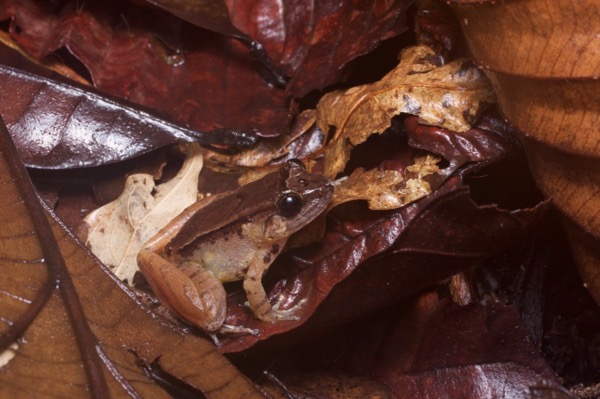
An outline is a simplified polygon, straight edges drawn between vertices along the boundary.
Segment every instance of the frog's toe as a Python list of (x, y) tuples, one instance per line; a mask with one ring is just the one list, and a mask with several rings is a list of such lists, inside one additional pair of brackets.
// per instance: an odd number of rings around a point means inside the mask
[(305, 298), (301, 300), (289, 309), (282, 310), (280, 308), (284, 301), (280, 297), (272, 307), (272, 311), (269, 315), (270, 321), (295, 321), (300, 320), (300, 316), (295, 314), (300, 311), (307, 301), (307, 299)]
[(245, 334), (258, 335), (260, 331), (257, 329), (248, 328), (246, 327), (227, 324), (223, 324), (219, 330), (219, 333), (224, 334)]

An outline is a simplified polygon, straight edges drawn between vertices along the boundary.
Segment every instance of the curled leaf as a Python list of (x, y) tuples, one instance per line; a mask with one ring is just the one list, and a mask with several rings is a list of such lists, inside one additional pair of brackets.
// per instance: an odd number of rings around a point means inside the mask
[(475, 4), (466, 1), (452, 0), (450, 4), (457, 15), (475, 62), (484, 68), (496, 91), (500, 109), (507, 119), (521, 131), (535, 179), (540, 188), (553, 202), (563, 216), (582, 278), (596, 301), (600, 304), (600, 197), (599, 165), (600, 161), (600, 75), (598, 23), (600, 19), (600, 9), (595, 1), (569, 1), (559, 4), (533, 0), (514, 2), (498, 2), (486, 1)]
[(198, 177), (203, 165), (203, 158), (199, 145), (188, 145), (187, 150), (187, 158), (177, 175), (166, 183), (156, 186), (152, 174), (134, 174), (127, 178), (124, 190), (118, 199), (92, 212), (84, 219), (82, 227), (82, 239), (100, 260), (112, 270), (119, 279), (132, 283), (134, 274), (138, 271), (136, 257), (143, 244), (154, 236), (166, 225), (186, 208), (197, 201), (198, 191)]
[(439, 65), (440, 59), (431, 48), (422, 45), (403, 49), (400, 62), (397, 67), (377, 82), (327, 94), (321, 99), (317, 107), (317, 124), (325, 133), (331, 127), (336, 127), (333, 148), (326, 152), (327, 173), (331, 176), (341, 171), (349, 155), (349, 146), (354, 146), (363, 142), (373, 133), (381, 133), (391, 125), (391, 119), (401, 113), (418, 114), (420, 122), (461, 132), (467, 131), (484, 108), (494, 101), (493, 91), (484, 74), (466, 59), (457, 60), (445, 65)]
[(322, 131), (315, 126), (315, 109), (310, 109), (303, 112), (296, 116), (288, 132), (284, 133), (277, 137), (273, 138), (264, 139), (258, 142), (253, 148), (231, 155), (221, 153), (208, 150), (205, 153), (205, 159), (209, 167), (215, 168), (224, 165), (239, 167), (253, 167), (258, 168), (269, 165), (278, 164), (292, 158), (307, 160), (312, 155), (322, 148), (325, 140), (325, 136)]
[[(406, 129), (410, 140), (414, 140), (423, 149), (444, 156), (449, 164), (447, 168), (453, 171), (447, 178), (429, 174), (436, 188), (432, 193), (400, 208), (386, 211), (372, 211), (358, 201), (343, 204), (328, 212), (325, 231), (320, 242), (307, 247), (295, 249), (280, 256), (269, 270), (273, 283), (265, 286), (272, 301), (279, 301), (284, 309), (306, 299), (299, 320), (268, 324), (258, 321), (243, 305), (245, 298), (243, 290), (233, 292), (228, 298), (227, 323), (260, 330), (258, 336), (223, 337), (223, 351), (239, 351), (268, 339), (263, 345), (277, 345), (339, 322), (344, 322), (371, 312), (439, 281), (486, 257), (510, 247), (527, 235), (546, 209), (546, 203), (539, 203), (539, 197), (526, 204), (503, 208), (496, 205), (477, 205), (463, 181), (467, 170), (473, 171), (486, 165), (491, 169), (502, 159), (518, 154), (511, 132), (500, 119), (496, 125), (488, 120), (487, 124), (464, 133), (420, 125), (422, 129)], [(388, 134), (374, 137), (357, 150), (370, 154), (390, 153), (384, 164), (410, 166), (415, 149), (407, 147), (403, 135)], [(501, 189), (491, 195), (490, 202), (500, 203), (508, 189), (503, 182)], [(469, 145), (473, 139), (481, 141), (481, 145)], [(280, 339), (275, 335), (290, 331)]]

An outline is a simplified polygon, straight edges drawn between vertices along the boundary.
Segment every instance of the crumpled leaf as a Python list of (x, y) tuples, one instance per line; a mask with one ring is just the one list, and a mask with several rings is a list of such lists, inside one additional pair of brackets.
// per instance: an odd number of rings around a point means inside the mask
[(86, 67), (96, 88), (108, 93), (163, 112), (179, 124), (201, 131), (227, 128), (269, 136), (279, 135), (287, 127), (291, 114), (288, 95), (283, 90), (269, 85), (258, 73), (259, 68), (246, 47), (237, 40), (194, 27), (163, 11), (129, 2), (86, 2), (82, 4), (75, 0), (59, 3), (7, 0), (0, 4), (0, 20), (10, 19), (9, 31), (14, 40), (36, 58), (41, 59), (64, 47)]
[(203, 156), (199, 145), (188, 145), (186, 149), (186, 159), (176, 176), (163, 184), (155, 185), (154, 178), (151, 174), (133, 174), (127, 178), (123, 192), (118, 199), (95, 210), (86, 217), (82, 224), (80, 237), (95, 255), (121, 280), (131, 284), (138, 269), (136, 257), (143, 245), (186, 208), (198, 200), (198, 178), (203, 165)]
[[(280, 301), (284, 309), (303, 299), (307, 300), (298, 315), (300, 320), (268, 324), (257, 321), (243, 305), (245, 298), (243, 291), (235, 291), (228, 298), (227, 324), (240, 325), (259, 330), (256, 336), (222, 336), (222, 352), (237, 352), (266, 340), (262, 345), (277, 345), (348, 320), (367, 314), (437, 282), (490, 255), (507, 248), (529, 234), (529, 229), (536, 224), (546, 208), (545, 202), (507, 209), (492, 205), (476, 205), (468, 189), (462, 182), (466, 170), (459, 174), (455, 172), (439, 187), (429, 195), (404, 207), (390, 211), (373, 212), (355, 203), (345, 204), (329, 212), (327, 225), (323, 238), (319, 243), (283, 254), (275, 261), (269, 272), (275, 284), (266, 287), (272, 301)], [(438, 137), (439, 141), (432, 140), (429, 148), (422, 148), (440, 154), (452, 164), (453, 155), (464, 164), (466, 158), (472, 156), (470, 169), (475, 170), (480, 166), (514, 155), (517, 148), (502, 130), (487, 131), (477, 128), (462, 134), (438, 128), (426, 127), (434, 133), (428, 133), (418, 130), (407, 130), (409, 137), (416, 136), (416, 140), (426, 147), (426, 137)], [(365, 153), (380, 154), (393, 148), (396, 157), (384, 162), (401, 170), (413, 163), (399, 137), (378, 136), (382, 141), (379, 147), (372, 141)], [(471, 137), (485, 138), (484, 145), (467, 151)], [(502, 189), (491, 197), (490, 202), (505, 195), (506, 190)], [(358, 294), (361, 300), (347, 306)], [(440, 146), (443, 137), (445, 145)]]
[(332, 147), (326, 151), (326, 171), (329, 176), (334, 176), (342, 170), (348, 158), (351, 147), (361, 143), (374, 133), (381, 133), (391, 125), (391, 119), (401, 113), (418, 114), (420, 122), (461, 132), (467, 131), (484, 108), (495, 100), (490, 84), (482, 72), (465, 59), (457, 60), (445, 65), (439, 65), (439, 58), (431, 48), (423, 45), (407, 48), (401, 52), (401, 60), (398, 66), (379, 81), (371, 84), (353, 87), (344, 91), (334, 91), (323, 96), (317, 107), (317, 123), (322, 131), (328, 131), (330, 126), (336, 128)]
[(0, 327), (0, 353), (17, 341), (18, 345), (13, 358), (0, 369), (0, 397), (100, 397), (105, 398), (170, 397), (145, 371), (152, 364), (188, 384), (188, 394), (200, 395), (202, 391), (210, 398), (263, 397), (245, 377), (214, 349), (211, 343), (165, 324), (134, 300), (134, 295), (122, 285), (41, 205), (4, 127), (0, 125), (2, 193), (0, 197), (0, 218), (3, 228), (0, 244), (1, 291), (0, 314), (4, 321)]
[(360, 2), (329, 0), (312, 1), (298, 0), (285, 2), (265, 0), (242, 1), (234, 0), (225, 0), (233, 25), (263, 45), (267, 53), (284, 74), (290, 77), (287, 90), (297, 97), (301, 97), (313, 90), (320, 89), (339, 81), (344, 72), (344, 66), (357, 57), (367, 53), (373, 49), (383, 40), (396, 36), (406, 29), (405, 13), (412, 0), (399, 0), (388, 2)]
[(433, 190), (427, 178), (434, 174), (439, 175), (440, 170), (436, 164), (441, 160), (431, 154), (415, 158), (415, 163), (409, 166), (402, 171), (392, 170), (380, 170), (374, 169), (367, 171), (361, 168), (354, 170), (350, 176), (337, 180), (333, 197), (329, 209), (346, 202), (357, 200), (366, 200), (371, 210), (386, 210), (395, 209), (408, 204), (430, 194)]
[[(32, 57), (13, 40), (7, 32), (0, 31), (0, 43), (9, 48), (19, 53), (19, 55), (23, 57), (27, 60), (44, 68), (55, 72), (73, 81), (83, 85), (89, 85), (88, 81), (76, 72), (67, 66), (57, 58), (50, 58), (41, 60), (37, 60)], [(18, 58), (16, 57), (7, 57), (8, 51), (0, 45), (0, 63), (10, 65), (11, 61), (7, 62), (7, 58)], [(18, 69), (23, 67), (22, 65), (18, 65)], [(12, 64), (13, 67), (17, 67), (17, 65)]]

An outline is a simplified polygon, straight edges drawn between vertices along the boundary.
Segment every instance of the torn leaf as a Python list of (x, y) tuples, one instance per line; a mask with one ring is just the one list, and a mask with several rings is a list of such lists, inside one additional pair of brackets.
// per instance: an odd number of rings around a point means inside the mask
[(136, 256), (143, 245), (186, 208), (198, 200), (198, 177), (203, 165), (203, 158), (199, 144), (192, 144), (186, 147), (186, 160), (177, 175), (166, 183), (156, 186), (152, 174), (133, 174), (127, 178), (124, 190), (120, 197), (89, 214), (83, 221), (82, 239), (97, 257), (114, 272), (118, 278), (131, 284), (134, 274), (138, 270)]
[(352, 147), (363, 142), (372, 134), (381, 133), (391, 125), (391, 119), (401, 113), (417, 114), (421, 123), (437, 126), (460, 132), (468, 131), (483, 109), (495, 101), (492, 87), (484, 74), (467, 59), (461, 59), (439, 66), (439, 58), (431, 48), (421, 45), (405, 49), (402, 53), (399, 65), (379, 81), (370, 84), (354, 87), (344, 91), (336, 91), (326, 94), (317, 105), (317, 123), (322, 131), (327, 132), (330, 127), (335, 127), (335, 136), (330, 149), (326, 151), (326, 171), (328, 176), (334, 176), (342, 170), (348, 158)]
[(440, 168), (436, 165), (441, 159), (429, 154), (415, 158), (415, 164), (408, 166), (404, 171), (371, 169), (367, 171), (361, 168), (356, 169), (351, 175), (346, 178), (339, 179), (336, 183), (335, 191), (330, 206), (332, 208), (342, 203), (357, 200), (366, 200), (371, 210), (386, 210), (395, 209), (415, 201), (431, 193), (433, 189), (425, 177), (440, 173)]

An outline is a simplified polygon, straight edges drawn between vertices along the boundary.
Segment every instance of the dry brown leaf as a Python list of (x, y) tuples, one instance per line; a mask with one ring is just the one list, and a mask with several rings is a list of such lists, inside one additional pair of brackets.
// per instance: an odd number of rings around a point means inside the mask
[(115, 279), (71, 234), (67, 229), (41, 206), (4, 125), (0, 123), (0, 175), (2, 180), (0, 200), (0, 222), (3, 228), (0, 238), (0, 290), (3, 294), (0, 300), (0, 353), (17, 341), (19, 346), (12, 350), (13, 358), (0, 369), (0, 397), (20, 398), (93, 397), (99, 398), (164, 397), (171, 396), (146, 374), (144, 367), (155, 364), (177, 379), (181, 379), (211, 398), (262, 397), (250, 381), (238, 371), (205, 340), (165, 324), (133, 300), (134, 295)]
[(152, 175), (140, 173), (129, 176), (126, 181), (124, 190), (118, 198), (89, 214), (83, 221), (80, 237), (97, 257), (114, 272), (119, 279), (132, 283), (134, 274), (138, 271), (136, 257), (143, 244), (152, 238), (166, 225), (186, 208), (198, 200), (198, 177), (203, 165), (203, 156), (199, 145), (193, 144), (186, 148), (186, 160), (177, 175), (166, 183), (156, 186)]
[(332, 208), (342, 203), (355, 200), (367, 200), (370, 210), (386, 210), (395, 209), (415, 201), (431, 193), (432, 188), (426, 178), (440, 171), (437, 165), (441, 158), (429, 154), (424, 156), (416, 157), (415, 162), (403, 171), (374, 169), (366, 171), (362, 168), (356, 169), (349, 177), (336, 180), (334, 196), (329, 208)]
[(534, 176), (541, 189), (563, 214), (582, 277), (596, 301), (600, 304), (600, 226), (600, 184), (598, 164), (600, 160), (600, 39), (598, 32), (600, 21), (600, 6), (593, 0), (550, 2), (543, 0), (528, 0), (515, 2), (469, 1), (452, 0), (451, 5), (457, 15), (475, 62), (483, 67), (494, 86), (500, 108), (508, 120), (524, 133), (526, 147)]
[(419, 115), (420, 122), (461, 132), (467, 131), (480, 113), (486, 106), (495, 101), (492, 89), (484, 74), (465, 59), (457, 60), (445, 65), (441, 65), (441, 58), (429, 47), (422, 45), (408, 48), (402, 51), (399, 65), (379, 81), (371, 84), (354, 87), (344, 91), (334, 91), (323, 96), (317, 107), (317, 125), (326, 133), (332, 125), (336, 129), (334, 147), (327, 150), (326, 157), (326, 170), (329, 177), (342, 171), (350, 151), (345, 138), (354, 146), (363, 142), (372, 134), (382, 132), (390, 126), (392, 118), (401, 113)]

